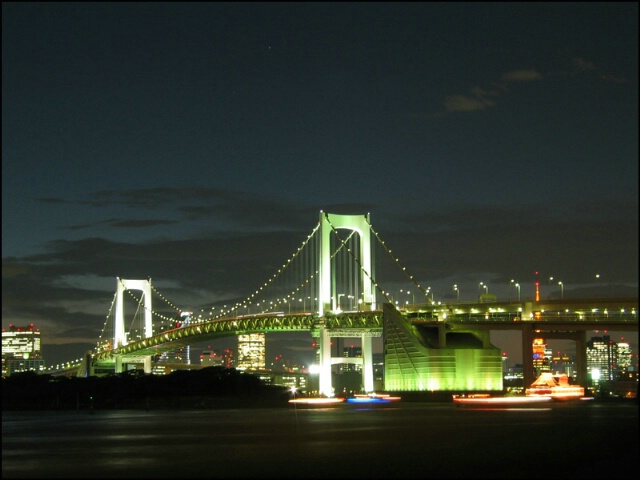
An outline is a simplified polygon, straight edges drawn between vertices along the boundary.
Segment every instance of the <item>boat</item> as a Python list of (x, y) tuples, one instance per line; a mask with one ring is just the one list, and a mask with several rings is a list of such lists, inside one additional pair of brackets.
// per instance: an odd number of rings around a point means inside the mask
[(453, 395), (453, 401), (456, 406), (468, 406), (485, 407), (489, 406), (502, 407), (517, 407), (536, 406), (555, 401), (592, 400), (592, 397), (585, 397), (584, 387), (577, 385), (570, 385), (567, 374), (553, 374), (550, 372), (543, 372), (525, 391), (525, 395), (513, 396), (494, 396), (484, 393), (461, 395)]
[(398, 401), (402, 398), (397, 396), (392, 396), (389, 394), (376, 393), (372, 392), (367, 394), (355, 394), (354, 396), (345, 398), (347, 403), (356, 404), (387, 404)]
[(584, 387), (577, 385), (573, 385), (569, 383), (569, 377), (565, 374), (553, 374), (550, 372), (542, 372), (540, 376), (532, 383), (530, 387), (525, 390), (525, 397), (549, 397), (555, 400), (562, 401), (573, 400), (585, 398), (585, 392)]
[(453, 395), (453, 401), (456, 406), (489, 407), (503, 408), (507, 407), (514, 408), (533, 407), (542, 405), (554, 400), (550, 397), (546, 397), (540, 396), (536, 397), (518, 396), (493, 396), (489, 394), (464, 394), (460, 395)]
[(345, 399), (340, 397), (298, 397), (298, 398), (289, 399), (288, 403), (293, 404), (294, 406), (317, 407), (328, 407), (338, 405), (344, 402)]

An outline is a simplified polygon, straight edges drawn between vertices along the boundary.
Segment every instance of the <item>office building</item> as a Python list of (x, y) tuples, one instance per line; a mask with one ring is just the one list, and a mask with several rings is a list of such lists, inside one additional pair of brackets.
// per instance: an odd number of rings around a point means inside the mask
[(202, 368), (207, 367), (214, 366), (230, 368), (234, 367), (234, 355), (232, 349), (226, 349), (223, 351), (207, 350), (203, 351), (200, 355), (200, 364)]
[(628, 343), (624, 342), (615, 342), (607, 335), (594, 337), (587, 341), (587, 369), (589, 377), (595, 383), (606, 381), (617, 380), (627, 372), (631, 366), (631, 351)]
[(543, 372), (549, 372), (551, 367), (550, 363), (551, 355), (551, 350), (547, 346), (544, 339), (540, 338), (535, 338), (532, 345), (533, 355), (533, 364), (536, 377), (540, 375)]
[(238, 335), (238, 349), (237, 368), (245, 370), (264, 370), (266, 363), (266, 350), (265, 346), (266, 342), (266, 338), (264, 333), (254, 333), (250, 334)]
[(2, 329), (2, 372), (3, 376), (12, 374), (18, 372), (31, 370), (40, 371), (44, 369), (45, 363), (41, 353), (41, 332), (31, 324), (25, 327), (20, 327), (10, 324), (8, 329)]

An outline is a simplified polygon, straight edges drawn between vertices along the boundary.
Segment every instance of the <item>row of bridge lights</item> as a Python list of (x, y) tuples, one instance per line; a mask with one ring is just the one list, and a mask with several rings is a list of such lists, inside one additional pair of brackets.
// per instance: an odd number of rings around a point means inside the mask
[[(408, 289), (405, 293), (402, 289), (395, 296), (396, 300), (393, 302), (397, 305), (401, 305), (400, 295), (404, 293), (407, 295), (411, 295), (412, 300), (411, 304), (415, 304), (415, 297)], [(521, 301), (521, 285), (513, 279), (510, 279), (509, 288), (515, 288), (517, 292), (517, 297), (518, 301)], [(480, 291), (484, 290), (485, 295), (489, 293), (489, 285), (483, 282), (479, 282), (479, 287)], [(456, 295), (457, 301), (460, 301), (460, 289), (458, 284), (454, 284), (452, 288)], [(561, 281), (556, 282), (560, 288), (561, 295), (561, 299), (564, 300), (564, 283)], [(430, 295), (432, 304), (434, 304), (433, 292), (431, 291), (431, 287), (427, 287), (426, 291), (427, 297)], [(548, 281), (550, 286), (555, 277), (549, 276)], [(386, 296), (391, 296), (391, 292), (383, 292), (381, 293)], [(601, 277), (597, 273), (594, 278), (597, 280)], [(406, 299), (405, 304), (410, 303)], [(340, 293), (339, 297), (345, 295)], [(349, 298), (353, 298), (350, 295)], [(338, 299), (338, 304), (340, 303)]]
[[(401, 288), (397, 293), (396, 291), (395, 300), (393, 300), (394, 296), (392, 292), (386, 291), (388, 292), (383, 291), (380, 293), (387, 298), (390, 298), (395, 305), (402, 305), (402, 300), (400, 299), (402, 294), (406, 295), (412, 299), (411, 304), (415, 304), (415, 294), (408, 290), (406, 292)], [(433, 293), (431, 290), (431, 287), (427, 287), (424, 293), (425, 293), (428, 299), (430, 296), (430, 301), (435, 304)], [(408, 298), (403, 304), (410, 304)]]
[[(307, 299), (311, 304), (311, 296), (299, 298), (285, 298), (275, 301), (277, 302), (264, 300), (255, 304), (259, 313), (265, 312), (271, 310), (281, 304), (288, 305), (288, 313), (291, 313), (291, 305), (297, 302), (302, 303), (303, 311), (307, 311)], [(245, 314), (250, 315), (252, 303), (238, 303), (227, 311), (227, 304), (220, 309), (220, 313), (216, 318), (235, 311), (237, 316), (239, 309), (245, 308)], [(401, 293), (411, 297), (413, 305), (415, 302), (415, 295), (408, 290), (406, 292), (402, 289), (396, 292), (394, 305), (402, 306)], [(341, 310), (341, 301), (342, 297), (347, 297), (350, 301), (351, 311), (354, 307), (354, 301), (356, 297), (345, 293), (342, 293), (337, 295), (337, 308)], [(521, 285), (512, 278), (509, 285), (517, 290), (518, 301), (521, 301)], [(432, 304), (435, 305), (434, 296), (431, 287), (427, 287), (425, 292), (430, 299)], [(487, 295), (489, 291), (489, 286), (483, 282), (479, 282), (479, 288)], [(460, 301), (460, 289), (458, 284), (453, 284), (453, 290), (456, 294), (457, 300)], [(210, 318), (203, 318), (203, 314), (198, 316), (198, 320), (203, 321), (210, 320), (214, 313), (216, 307), (212, 307)], [(561, 289), (561, 298), (564, 299), (564, 285), (561, 280), (558, 283)], [(391, 292), (384, 292), (383, 290), (382, 294), (387, 297), (392, 297)], [(363, 302), (363, 299), (358, 299), (358, 309)], [(555, 277), (548, 277), (549, 286)], [(600, 278), (599, 274), (595, 275), (596, 280)], [(410, 304), (407, 299), (404, 304)], [(312, 299), (317, 303), (317, 298)], [(331, 301), (336, 297), (331, 297)], [(204, 309), (200, 311), (204, 314)]]
[[(275, 302), (265, 300), (254, 303), (258, 312), (265, 312), (273, 309), (278, 305), (283, 304), (288, 305), (288, 311), (291, 312), (291, 305), (297, 302), (302, 303), (303, 311), (307, 311), (307, 299), (311, 305), (312, 298), (309, 296), (300, 298), (286, 298), (280, 299)], [(250, 315), (252, 303), (238, 303), (227, 311), (227, 304), (220, 309), (219, 317), (227, 313), (236, 312), (236, 315), (240, 309), (245, 308), (245, 314)], [(345, 293), (337, 294), (337, 298), (331, 296), (331, 300), (337, 299), (337, 308), (341, 308), (341, 297), (347, 297), (350, 301), (350, 306), (352, 311), (354, 307), (354, 301), (356, 297)], [(401, 305), (402, 301), (400, 299), (402, 293), (412, 297), (412, 304), (415, 304), (415, 295), (409, 290), (405, 291), (402, 289), (396, 292), (394, 304)], [(514, 287), (517, 291), (517, 299), (521, 302), (521, 285), (513, 279), (510, 279), (509, 288)], [(489, 285), (483, 282), (479, 282), (479, 288), (482, 294), (483, 289), (485, 294), (489, 294)], [(432, 304), (435, 304), (433, 292), (429, 286), (425, 291)], [(452, 288), (456, 295), (457, 301), (460, 301), (460, 287), (455, 283)], [(556, 283), (560, 286), (561, 294), (561, 299), (564, 299), (564, 284), (561, 280)], [(392, 293), (383, 291), (382, 294), (387, 297), (393, 297)], [(548, 277), (549, 287), (554, 279), (554, 276)], [(211, 307), (211, 316), (213, 316), (216, 307)], [(358, 299), (359, 308), (363, 302), (363, 299)], [(601, 277), (597, 273), (594, 278), (597, 280)], [(202, 315), (198, 315), (198, 319), (205, 320)], [(409, 304), (408, 298), (404, 303)], [(317, 297), (312, 300), (317, 302)]]
[[(511, 279), (509, 286), (517, 289), (518, 301), (522, 300), (521, 299), (521, 285), (513, 279)], [(479, 282), (479, 288), (482, 294), (483, 288), (485, 294), (489, 294), (489, 289), (488, 285), (483, 282)], [(560, 288), (561, 294), (561, 299), (564, 299), (564, 283), (561, 281), (556, 282)], [(460, 299), (460, 290), (457, 284), (453, 284), (453, 291), (456, 292), (458, 302)], [(548, 285), (550, 288), (552, 282), (554, 281), (554, 277), (550, 276), (548, 279)], [(595, 279), (597, 282), (600, 278), (600, 274), (595, 274)]]
[[(245, 309), (245, 314), (251, 314), (251, 308), (254, 304), (259, 314), (265, 311), (271, 310), (280, 304), (288, 304), (290, 314), (291, 307), (296, 301), (301, 304), (304, 311), (306, 311), (308, 300), (311, 307), (313, 301), (317, 302), (317, 298), (308, 297), (295, 298), (289, 299), (285, 298), (274, 301), (269, 301), (265, 300), (254, 303), (236, 304), (227, 311), (228, 305), (223, 305), (220, 309), (219, 316), (235, 311), (237, 315), (240, 309)], [(209, 318), (203, 318), (205, 310), (201, 308), (201, 314), (196, 317), (200, 320), (207, 320), (216, 315), (215, 314), (216, 307), (211, 307)], [(349, 296), (349, 298), (353, 298), (353, 296)]]
[[(303, 311), (307, 311), (307, 299), (311, 304), (311, 296), (299, 298), (286, 298), (280, 299), (275, 302), (265, 300), (255, 303), (258, 312), (265, 312), (271, 310), (281, 304), (288, 305), (288, 312), (291, 313), (291, 305), (298, 301), (298, 303), (302, 303)], [(227, 311), (227, 305), (223, 306), (218, 317), (235, 311), (237, 316), (239, 309), (245, 309), (245, 313), (251, 315), (251, 307), (255, 304), (246, 302), (236, 304)], [(337, 299), (331, 296), (331, 300), (336, 300), (337, 308), (341, 310), (341, 297), (347, 297), (350, 301), (350, 309), (354, 310), (354, 301), (356, 297), (345, 293), (337, 294)], [(415, 295), (408, 290), (406, 292), (402, 289), (396, 292), (394, 304), (401, 305), (402, 301), (400, 299), (402, 293), (412, 297), (412, 304), (415, 304)], [(513, 279), (510, 279), (509, 288), (514, 287), (517, 291), (517, 299), (521, 302), (521, 285)], [(483, 290), (485, 294), (489, 294), (489, 285), (483, 282), (478, 283), (481, 294)], [(431, 304), (435, 304), (433, 291), (431, 291), (431, 287), (427, 287), (425, 292), (428, 299), (430, 295)], [(454, 284), (452, 288), (456, 295), (457, 301), (460, 301), (460, 289), (458, 284)], [(558, 281), (561, 293), (561, 299), (564, 299), (564, 282)], [(392, 293), (383, 291), (382, 294), (387, 297), (393, 297)], [(550, 287), (555, 277), (551, 276), (547, 278)], [(363, 299), (358, 299), (358, 308), (363, 303)], [(597, 273), (594, 278), (597, 280), (601, 277)], [(212, 316), (215, 309), (213, 306), (210, 311)], [(410, 304), (407, 298), (404, 304)], [(197, 318), (203, 320), (202, 315)], [(317, 298), (312, 299), (317, 303)]]
[(47, 371), (51, 371), (62, 370), (72, 368), (74, 368), (78, 366), (82, 363), (83, 359), (81, 357), (77, 359), (61, 363), (54, 366), (48, 367), (43, 370)]

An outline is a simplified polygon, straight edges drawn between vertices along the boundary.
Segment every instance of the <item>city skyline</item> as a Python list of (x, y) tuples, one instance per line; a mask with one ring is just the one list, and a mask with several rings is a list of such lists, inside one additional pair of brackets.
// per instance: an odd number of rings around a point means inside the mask
[[(42, 343), (75, 359), (97, 342), (116, 288), (116, 278), (153, 279), (155, 287), (182, 310), (243, 300), (277, 271), (315, 226), (320, 211), (371, 215), (371, 224), (419, 282), (442, 300), (471, 301), (481, 293), (480, 282), (501, 298), (531, 296), (536, 270), (545, 296), (638, 296), (638, 5), (633, 3), (517, 4), (378, 3), (304, 4), (51, 3), (3, 2), (2, 326), (35, 323), (43, 332)], [(293, 355), (308, 351), (310, 340), (294, 337), (273, 347)], [(516, 358), (521, 347), (513, 336), (494, 334), (495, 344)], [(381, 277), (382, 289), (395, 291), (407, 286)]]

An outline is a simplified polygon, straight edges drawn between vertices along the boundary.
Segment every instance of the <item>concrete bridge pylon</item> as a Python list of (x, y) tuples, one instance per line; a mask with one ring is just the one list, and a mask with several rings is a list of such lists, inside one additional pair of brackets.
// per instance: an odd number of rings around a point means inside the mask
[(151, 280), (137, 280), (123, 279), (117, 276), (117, 285), (116, 306), (114, 332), (114, 348), (119, 348), (128, 344), (124, 321), (124, 300), (123, 295), (126, 290), (139, 290), (143, 292), (144, 308), (144, 337), (148, 338), (152, 336), (152, 308), (151, 285)]
[[(343, 215), (327, 213), (320, 211), (320, 243), (318, 263), (319, 267), (318, 276), (318, 293), (319, 317), (323, 318), (327, 312), (336, 311), (338, 306), (336, 296), (332, 294), (335, 283), (335, 274), (332, 270), (331, 255), (331, 233), (336, 229), (345, 229), (354, 231), (358, 234), (361, 257), (359, 261), (359, 283), (363, 287), (363, 308), (376, 310), (375, 287), (372, 279), (374, 262), (371, 244), (371, 233), (369, 225), (369, 215)], [(321, 395), (328, 396), (334, 396), (332, 384), (332, 370), (331, 365), (338, 362), (337, 358), (333, 359), (331, 355), (331, 331), (321, 324), (319, 339), (320, 358), (319, 389)], [(374, 391), (372, 344), (371, 337), (363, 334), (361, 338), (362, 344), (363, 385), (366, 392)]]

